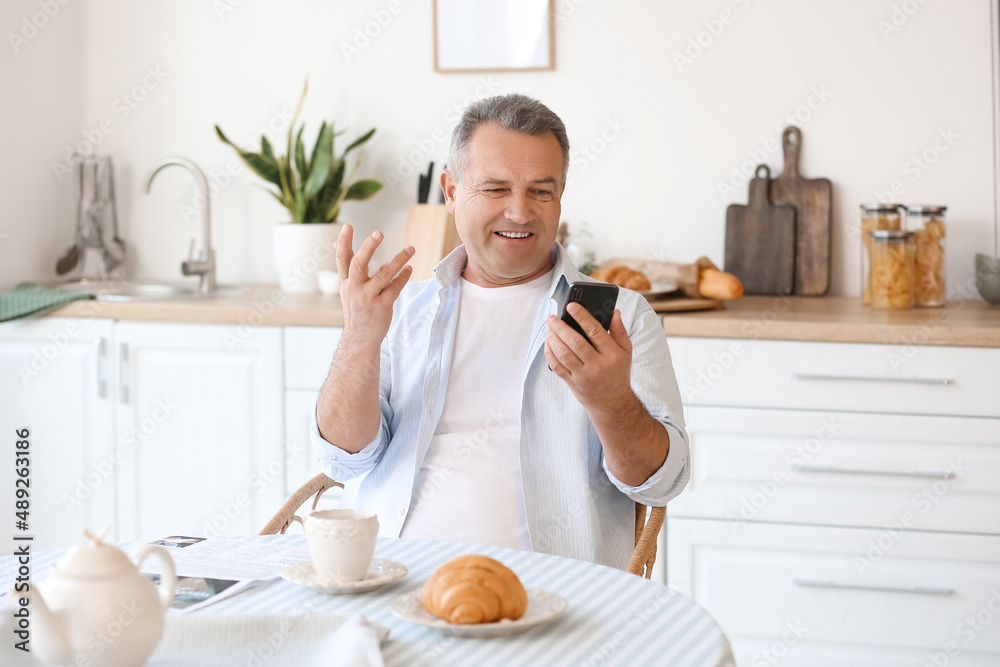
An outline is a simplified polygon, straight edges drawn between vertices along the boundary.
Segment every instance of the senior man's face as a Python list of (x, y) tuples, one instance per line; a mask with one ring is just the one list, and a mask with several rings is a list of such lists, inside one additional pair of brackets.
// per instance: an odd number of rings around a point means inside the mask
[(520, 284), (541, 276), (551, 268), (550, 251), (556, 237), (561, 211), (561, 196), (565, 185), (562, 178), (563, 156), (554, 134), (531, 136), (505, 130), (494, 123), (477, 128), (467, 145), (468, 161), (461, 185), (446, 171), (442, 176), (448, 211), (454, 214), (459, 235), (470, 257), (463, 277), (475, 284), (490, 287)]

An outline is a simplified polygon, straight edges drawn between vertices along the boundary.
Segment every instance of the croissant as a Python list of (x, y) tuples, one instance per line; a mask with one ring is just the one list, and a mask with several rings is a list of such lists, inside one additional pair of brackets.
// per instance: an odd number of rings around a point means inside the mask
[(633, 270), (623, 265), (617, 265), (608, 268), (595, 270), (591, 275), (592, 278), (617, 285), (629, 289), (642, 291), (650, 289), (651, 284), (646, 275), (639, 271)]
[(439, 567), (425, 583), (422, 594), (424, 608), (430, 613), (454, 624), (469, 624), (488, 623), (507, 618), (516, 620), (525, 613), (527, 606), (527, 595), (517, 576), (504, 565), (489, 557), (477, 555), (467, 555), (452, 559)]

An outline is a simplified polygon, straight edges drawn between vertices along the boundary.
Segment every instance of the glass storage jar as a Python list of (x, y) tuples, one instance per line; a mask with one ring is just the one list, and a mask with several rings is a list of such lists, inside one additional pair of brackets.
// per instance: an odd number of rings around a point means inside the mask
[(914, 270), (914, 303), (918, 306), (943, 306), (945, 301), (944, 256), (945, 216), (947, 206), (909, 205), (907, 209), (907, 217), (906, 226), (908, 231), (912, 231), (915, 249)]
[(871, 304), (874, 308), (887, 309), (907, 309), (912, 307), (914, 302), (914, 259), (915, 249), (912, 232), (901, 230), (876, 230), (870, 232), (872, 254), (871, 289)]
[(861, 213), (861, 230), (863, 250), (861, 263), (862, 271), (862, 281), (863, 303), (867, 304), (871, 302), (872, 259), (871, 230), (902, 230), (900, 209), (903, 208), (901, 204), (875, 202), (860, 205)]

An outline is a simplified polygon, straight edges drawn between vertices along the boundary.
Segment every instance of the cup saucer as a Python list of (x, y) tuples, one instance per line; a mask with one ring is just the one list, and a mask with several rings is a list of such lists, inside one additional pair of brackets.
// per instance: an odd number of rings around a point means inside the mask
[(351, 594), (367, 592), (403, 578), (407, 575), (408, 571), (404, 565), (394, 561), (374, 558), (371, 563), (364, 579), (356, 582), (343, 582), (323, 579), (316, 571), (311, 561), (304, 561), (289, 567), (282, 571), (282, 578), (293, 583), (308, 587), (316, 591), (331, 594)]

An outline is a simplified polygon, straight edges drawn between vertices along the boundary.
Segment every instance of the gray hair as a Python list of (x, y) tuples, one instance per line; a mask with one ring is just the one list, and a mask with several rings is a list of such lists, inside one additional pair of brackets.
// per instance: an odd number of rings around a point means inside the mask
[(476, 129), (483, 124), (495, 123), (504, 129), (532, 136), (538, 136), (552, 132), (559, 144), (563, 158), (562, 179), (566, 180), (569, 163), (569, 142), (565, 126), (559, 116), (537, 100), (522, 94), (513, 93), (483, 99), (471, 104), (464, 112), (452, 133), (447, 168), (460, 183), (468, 163), (467, 146)]

